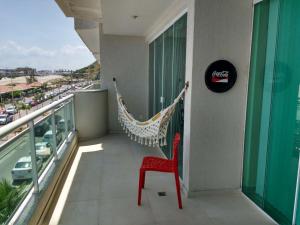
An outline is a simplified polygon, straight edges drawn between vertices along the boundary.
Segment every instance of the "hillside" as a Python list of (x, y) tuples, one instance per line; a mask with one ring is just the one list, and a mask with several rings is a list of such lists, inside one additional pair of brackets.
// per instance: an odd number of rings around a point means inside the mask
[(77, 74), (92, 75), (94, 75), (99, 74), (100, 70), (100, 65), (96, 60), (95, 62), (91, 64), (88, 66), (87, 66), (75, 71), (74, 73)]

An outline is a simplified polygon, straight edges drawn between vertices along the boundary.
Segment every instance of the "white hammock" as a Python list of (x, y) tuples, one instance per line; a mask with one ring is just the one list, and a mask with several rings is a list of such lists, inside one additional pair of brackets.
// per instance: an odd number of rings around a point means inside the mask
[(159, 146), (163, 146), (167, 145), (166, 138), (168, 126), (171, 118), (175, 110), (175, 107), (181, 98), (182, 99), (185, 92), (188, 87), (188, 81), (183, 89), (177, 97), (172, 104), (167, 107), (147, 121), (141, 122), (133, 118), (133, 116), (128, 112), (124, 101), (121, 95), (118, 90), (116, 80), (115, 78), (113, 79), (116, 92), (117, 101), (118, 105), (118, 119), (122, 126), (125, 131), (131, 139), (138, 142), (138, 143), (153, 147)]

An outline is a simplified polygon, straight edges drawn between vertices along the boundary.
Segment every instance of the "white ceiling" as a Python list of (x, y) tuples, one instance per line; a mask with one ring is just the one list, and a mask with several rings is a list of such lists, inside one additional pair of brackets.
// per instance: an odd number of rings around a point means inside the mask
[(75, 29), (79, 35), (82, 40), (86, 45), (92, 53), (97, 60), (100, 61), (100, 40), (99, 42), (100, 36), (100, 30), (99, 23), (92, 21), (80, 20), (82, 19), (75, 18), (74, 23), (75, 21)]
[[(144, 36), (146, 32), (161, 15), (175, 0), (101, 0), (101, 6), (103, 14), (103, 20), (102, 18), (103, 26), (103, 31), (105, 34), (128, 35)], [(134, 15), (138, 16), (135, 20), (133, 17)]]
[[(145, 36), (148, 31), (170, 6), (178, 5), (177, 3), (184, 0), (55, 0), (67, 17), (75, 17), (75, 28), (79, 35), (98, 61), (100, 60), (100, 48), (99, 44), (100, 35), (99, 28), (102, 23), (102, 32), (105, 34)], [(136, 20), (133, 16), (137, 16)]]
[[(91, 21), (95, 21), (103, 24), (103, 31), (105, 34), (128, 35), (145, 36), (147, 31), (171, 5), (181, 0), (55, 0), (65, 14), (66, 16)], [(136, 19), (132, 18), (137, 15)]]
[(81, 38), (85, 43), (88, 48), (89, 48), (92, 53), (99, 53), (100, 46), (99, 45), (99, 29), (86, 29), (82, 30), (80, 29), (76, 29), (77, 33), (79, 34)]
[(96, 21), (101, 21), (102, 15), (101, 4), (101, 0), (55, 0), (60, 7), (62, 9), (66, 16), (71, 17), (76, 17), (76, 18), (89, 20)]

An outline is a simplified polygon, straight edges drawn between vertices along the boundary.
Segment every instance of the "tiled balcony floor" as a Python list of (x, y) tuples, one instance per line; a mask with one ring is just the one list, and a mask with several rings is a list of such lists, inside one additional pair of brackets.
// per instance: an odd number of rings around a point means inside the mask
[[(83, 152), (80, 159), (72, 184), (59, 221), (59, 224), (66, 225), (172, 225), (180, 224), (185, 225), (255, 225), (274, 224), (271, 220), (266, 217), (238, 191), (232, 191), (204, 192), (196, 198), (188, 198), (183, 197), (183, 210), (178, 209), (173, 175), (169, 174), (153, 173), (148, 173), (146, 179), (146, 186), (143, 191), (142, 206), (138, 208), (137, 203), (138, 171), (142, 157), (146, 155), (159, 155), (158, 150), (147, 149), (129, 140), (126, 136), (120, 135), (109, 135), (103, 138), (87, 142), (80, 143), (79, 151)], [(160, 198), (156, 192), (165, 191), (168, 195)]]

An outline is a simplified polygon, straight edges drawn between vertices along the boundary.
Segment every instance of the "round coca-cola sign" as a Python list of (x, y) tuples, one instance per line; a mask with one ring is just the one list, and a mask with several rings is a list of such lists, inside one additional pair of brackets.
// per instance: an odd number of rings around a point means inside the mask
[(205, 76), (205, 82), (207, 86), (211, 91), (220, 93), (225, 92), (232, 88), (236, 81), (237, 77), (237, 73), (235, 68), (232, 63), (229, 62), (225, 60), (218, 60), (209, 65), (209, 66), (206, 71)]

